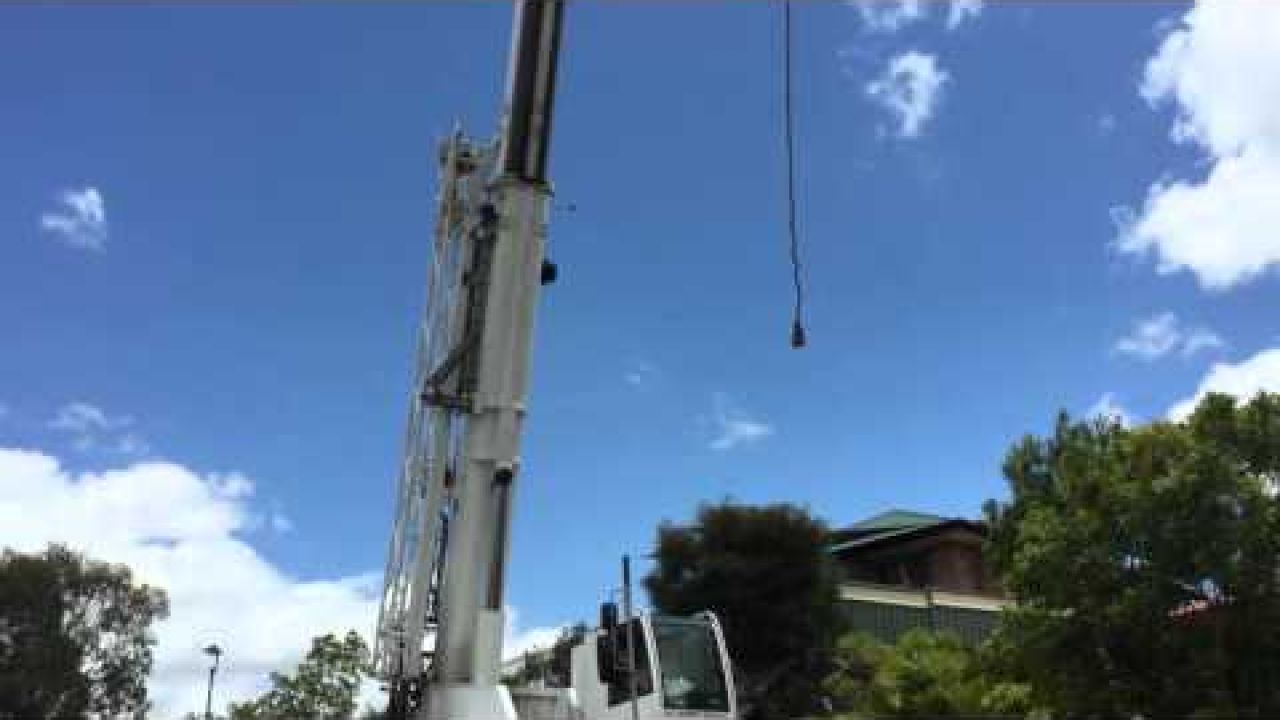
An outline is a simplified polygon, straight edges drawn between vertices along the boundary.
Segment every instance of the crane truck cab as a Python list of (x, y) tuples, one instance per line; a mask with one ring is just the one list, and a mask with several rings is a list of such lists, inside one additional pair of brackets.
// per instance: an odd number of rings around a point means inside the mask
[[(571, 650), (567, 688), (549, 690), (511, 689), (512, 700), (519, 720), (646, 720), (675, 719), (736, 720), (738, 716), (733, 678), (722, 630), (716, 616), (708, 611), (691, 616), (641, 614), (628, 621), (617, 622), (617, 612), (605, 609), (601, 626), (578, 640)], [(634, 656), (628, 645), (629, 638), (635, 638)]]

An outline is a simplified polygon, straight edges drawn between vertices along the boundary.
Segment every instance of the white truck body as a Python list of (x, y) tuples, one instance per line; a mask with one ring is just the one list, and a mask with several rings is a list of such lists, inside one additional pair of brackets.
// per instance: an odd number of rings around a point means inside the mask
[(518, 720), (662, 720), (666, 719), (737, 720), (737, 707), (731, 670), (721, 629), (713, 614), (704, 613), (690, 617), (640, 615), (632, 621), (632, 634), (637, 639), (635, 697), (631, 696), (632, 677), (626, 672), (625, 623), (615, 626), (612, 631), (597, 629), (572, 646), (567, 687), (513, 688), (510, 692)]

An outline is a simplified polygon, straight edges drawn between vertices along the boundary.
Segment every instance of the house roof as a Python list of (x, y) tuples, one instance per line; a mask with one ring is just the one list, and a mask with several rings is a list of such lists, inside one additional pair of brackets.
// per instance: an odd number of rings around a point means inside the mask
[(828, 549), (833, 552), (875, 544), (894, 538), (903, 538), (921, 533), (925, 533), (946, 527), (964, 527), (981, 533), (986, 529), (979, 523), (957, 518), (948, 518), (931, 514), (905, 510), (893, 509), (873, 516), (832, 533), (832, 543)]
[(855, 523), (847, 528), (847, 530), (880, 530), (931, 525), (946, 521), (947, 518), (931, 514), (899, 509), (891, 509)]

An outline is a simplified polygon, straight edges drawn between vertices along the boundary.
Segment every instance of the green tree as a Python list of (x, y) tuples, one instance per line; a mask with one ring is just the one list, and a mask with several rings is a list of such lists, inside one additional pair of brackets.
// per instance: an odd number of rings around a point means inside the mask
[(369, 651), (367, 645), (357, 632), (349, 631), (342, 639), (330, 634), (314, 638), (307, 654), (292, 675), (271, 673), (271, 689), (257, 699), (230, 706), (230, 720), (296, 720), (300, 718), (311, 720), (348, 720), (356, 712), (356, 696), (362, 680), (367, 674)]
[(551, 650), (548, 671), (548, 684), (553, 687), (572, 687), (573, 681), (571, 669), (572, 665), (572, 651), (574, 647), (583, 643), (589, 638), (593, 636), (593, 630), (584, 622), (579, 622), (562, 630)]
[(1049, 438), (1027, 437), (1011, 449), (1003, 467), (1012, 495), (1007, 503), (988, 502), (986, 512), (993, 529), (989, 554), (1005, 587), (1018, 604), (1003, 617), (996, 641), (1007, 651), (1007, 665), (1031, 682), (1038, 701), (1065, 717), (1185, 717), (1205, 712), (1238, 717), (1280, 717), (1280, 522), (1274, 486), (1280, 478), (1280, 396), (1262, 394), (1242, 406), (1228, 396), (1208, 395), (1187, 420), (1128, 429), (1112, 421), (1072, 422), (1063, 415)]
[(91, 715), (105, 717), (142, 716), (148, 707), (145, 680), (152, 666), (153, 622), (167, 617), (168, 607), (164, 591), (134, 583), (130, 569), (124, 566), (94, 561), (61, 545), (50, 545), (42, 554), (24, 554), (7, 549), (0, 553), (0, 718), (82, 717)]
[(519, 669), (503, 676), (502, 683), (514, 687), (528, 686), (540, 681), (548, 687), (569, 687), (571, 683), (571, 650), (592, 633), (591, 628), (585, 623), (580, 622), (574, 625), (563, 628), (550, 648), (538, 649), (526, 653)]
[(551, 656), (543, 649), (539, 648), (526, 651), (523, 656), (521, 665), (516, 671), (504, 674), (500, 680), (504, 684), (513, 687), (527, 687), (539, 682), (546, 682), (550, 679), (551, 667)]
[(826, 550), (827, 530), (821, 521), (794, 505), (750, 506), (727, 503), (701, 506), (694, 525), (663, 524), (658, 531), (655, 568), (643, 581), (654, 606), (663, 613), (685, 614), (712, 609), (722, 622), (744, 706), (756, 717), (783, 718), (814, 712), (821, 708), (820, 685), (829, 665), (832, 646), (839, 635), (840, 619), (837, 606), (837, 574)]
[(852, 633), (841, 638), (835, 656), (835, 670), (825, 679), (824, 688), (842, 718), (878, 717), (923, 718), (958, 717), (1000, 717), (1025, 716), (1029, 709), (1030, 688), (1025, 685), (1000, 680), (990, 672), (984, 650), (966, 645), (956, 635), (917, 629), (904, 633), (894, 645), (886, 645), (867, 635)]

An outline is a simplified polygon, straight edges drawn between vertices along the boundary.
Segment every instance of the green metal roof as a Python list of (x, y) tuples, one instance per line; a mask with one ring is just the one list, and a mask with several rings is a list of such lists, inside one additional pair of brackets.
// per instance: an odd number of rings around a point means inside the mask
[(850, 548), (866, 545), (900, 535), (908, 535), (933, 524), (891, 528), (879, 531), (873, 531), (856, 535), (849, 539), (827, 547), (829, 552), (836, 552)]
[(921, 527), (947, 522), (947, 518), (931, 514), (897, 509), (892, 509), (863, 520), (848, 527), (848, 531), (871, 531)]
[(837, 552), (856, 547), (868, 545), (898, 536), (909, 536), (913, 534), (953, 523), (969, 523), (973, 522), (957, 518), (949, 518), (931, 514), (898, 509), (893, 509), (873, 516), (851, 525), (833, 532), (828, 551)]

